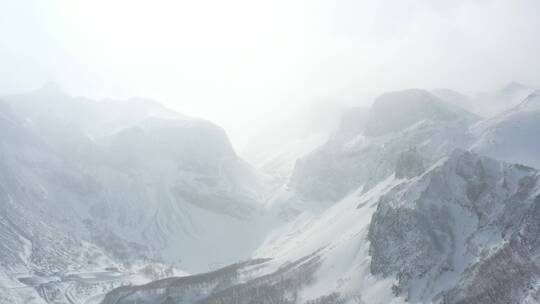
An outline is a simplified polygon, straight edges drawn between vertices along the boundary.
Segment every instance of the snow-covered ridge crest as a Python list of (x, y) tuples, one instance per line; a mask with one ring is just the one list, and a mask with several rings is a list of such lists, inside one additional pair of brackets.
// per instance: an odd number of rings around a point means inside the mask
[(527, 96), (516, 108), (517, 109), (533, 110), (538, 111), (540, 110), (540, 90), (536, 90)]
[(472, 131), (478, 139), (472, 147), (472, 150), (484, 155), (510, 162), (520, 163), (540, 169), (540, 140), (538, 140), (538, 130), (540, 130), (540, 90), (537, 90), (526, 98), (518, 105), (500, 114), (479, 123), (472, 128)]

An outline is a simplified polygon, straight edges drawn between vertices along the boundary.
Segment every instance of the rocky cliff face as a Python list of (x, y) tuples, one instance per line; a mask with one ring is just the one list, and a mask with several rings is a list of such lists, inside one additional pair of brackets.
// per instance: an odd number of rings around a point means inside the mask
[[(508, 303), (508, 299), (524, 299), (522, 291), (534, 286), (539, 278), (535, 258), (537, 241), (530, 242), (536, 237), (536, 229), (528, 230), (522, 227), (538, 226), (533, 224), (540, 197), (539, 173), (531, 168), (501, 163), (466, 152), (457, 151), (422, 175), (398, 186), (382, 198), (372, 219), (369, 232), (372, 273), (387, 276), (395, 276), (398, 282), (395, 288), (396, 294), (405, 293), (411, 302), (427, 302), (442, 296), (447, 303), (474, 302), (474, 298), (483, 303)], [(509, 266), (496, 266), (504, 261)], [(505, 269), (510, 271), (502, 278)]]

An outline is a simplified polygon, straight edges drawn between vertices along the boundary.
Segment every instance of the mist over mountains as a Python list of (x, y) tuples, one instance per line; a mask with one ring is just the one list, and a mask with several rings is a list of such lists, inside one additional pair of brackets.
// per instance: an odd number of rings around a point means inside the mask
[(133, 0), (29, 0), (0, 2), (0, 276), (0, 304), (480, 304), (540, 304), (540, 20), (539, 0), (315, 0), (203, 0), (199, 1)]
[(371, 107), (337, 107), (313, 113), (299, 129), (284, 128), (282, 134), (264, 144), (263, 135), (242, 153), (248, 156), (247, 162), (234, 150), (224, 130), (212, 122), (179, 114), (150, 99), (96, 100), (69, 96), (54, 84), (26, 94), (3, 96), (0, 100), (0, 204), (0, 303), (433, 303), (534, 303), (540, 301), (540, 225), (540, 148), (536, 133), (540, 126), (540, 90), (513, 83), (496, 92), (470, 95), (446, 89), (430, 91), (416, 89), (388, 92), (375, 99)]

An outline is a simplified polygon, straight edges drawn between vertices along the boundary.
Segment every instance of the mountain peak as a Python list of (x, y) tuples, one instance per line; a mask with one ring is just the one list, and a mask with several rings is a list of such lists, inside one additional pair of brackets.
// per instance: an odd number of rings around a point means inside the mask
[(450, 121), (458, 118), (458, 113), (452, 109), (442, 100), (436, 96), (424, 90), (415, 89), (404, 90), (385, 93), (378, 97), (375, 101), (370, 112), (365, 132), (369, 136), (377, 136), (401, 130), (410, 126), (419, 121), (426, 120)]

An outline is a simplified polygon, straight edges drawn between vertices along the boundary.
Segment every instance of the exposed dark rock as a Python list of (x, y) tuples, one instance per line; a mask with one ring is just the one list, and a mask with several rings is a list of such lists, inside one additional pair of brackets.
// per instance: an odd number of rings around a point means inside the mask
[(425, 171), (425, 167), (422, 159), (418, 152), (414, 149), (411, 149), (400, 154), (397, 160), (396, 166), (396, 170), (395, 174), (397, 178), (409, 178), (420, 175), (421, 173)]

